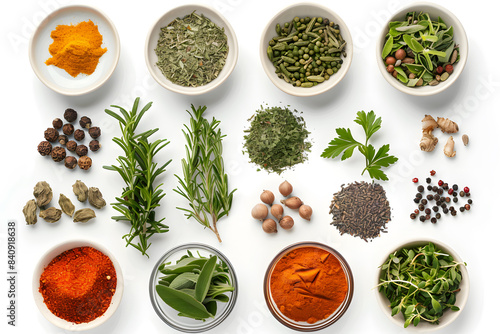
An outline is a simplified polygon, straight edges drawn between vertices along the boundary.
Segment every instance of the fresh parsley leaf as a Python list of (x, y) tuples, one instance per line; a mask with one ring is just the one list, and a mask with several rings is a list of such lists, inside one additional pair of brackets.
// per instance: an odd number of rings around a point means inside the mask
[(362, 126), (365, 132), (366, 136), (366, 141), (368, 141), (374, 133), (378, 131), (381, 127), (381, 123), (382, 123), (381, 117), (377, 118), (376, 117), (375, 113), (371, 110), (367, 115), (364, 111), (360, 111), (357, 113), (357, 117), (354, 121)]
[(380, 116), (378, 119), (373, 111), (366, 113), (363, 111), (358, 111), (357, 117), (354, 121), (363, 127), (366, 137), (365, 144), (356, 141), (353, 137), (350, 129), (338, 128), (336, 130), (338, 137), (332, 140), (327, 148), (323, 152), (321, 156), (325, 158), (334, 158), (342, 154), (341, 161), (351, 157), (356, 147), (365, 157), (366, 165), (361, 174), (367, 171), (372, 179), (383, 180), (388, 180), (387, 175), (380, 169), (383, 167), (388, 167), (398, 161), (398, 158), (389, 154), (389, 144), (384, 145), (377, 150), (368, 142), (372, 135), (378, 131), (381, 127), (382, 120)]
[(334, 158), (341, 154), (344, 150), (345, 151), (341, 158), (342, 161), (352, 156), (354, 149), (358, 147), (362, 146), (362, 144), (356, 141), (353, 137), (350, 129), (340, 128), (335, 130), (339, 136), (330, 142), (328, 147), (324, 151), (321, 155), (321, 157), (328, 158)]

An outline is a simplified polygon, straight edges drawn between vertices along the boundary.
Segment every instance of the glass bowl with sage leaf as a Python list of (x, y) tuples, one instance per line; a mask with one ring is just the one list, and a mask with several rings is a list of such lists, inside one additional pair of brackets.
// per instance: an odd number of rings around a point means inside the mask
[(176, 330), (189, 333), (200, 333), (214, 328), (227, 318), (233, 309), (237, 298), (237, 279), (234, 269), (229, 261), (221, 252), (210, 246), (197, 243), (191, 243), (178, 246), (168, 251), (158, 260), (151, 273), (149, 288), (150, 297), (153, 308), (162, 321)]
[(153, 25), (149, 32), (146, 40), (145, 53), (146, 64), (150, 73), (157, 82), (163, 87), (174, 92), (186, 95), (199, 95), (211, 91), (223, 83), (229, 76), (235, 67), (238, 56), (238, 45), (235, 32), (228, 21), (217, 11), (211, 7), (198, 4), (189, 4), (174, 8), (162, 15)]
[(463, 70), (466, 63), (468, 52), (468, 44), (465, 30), (456, 16), (445, 8), (435, 4), (427, 3), (414, 3), (403, 8), (389, 19), (385, 29), (381, 32), (376, 47), (376, 53), (378, 66), (383, 76), (393, 87), (407, 94), (419, 96), (429, 96), (443, 91), (452, 85), (457, 79)]

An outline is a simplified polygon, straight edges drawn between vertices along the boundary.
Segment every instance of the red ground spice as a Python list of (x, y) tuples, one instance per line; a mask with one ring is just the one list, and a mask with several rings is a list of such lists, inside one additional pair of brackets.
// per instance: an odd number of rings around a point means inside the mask
[(109, 257), (92, 247), (77, 247), (64, 252), (53, 259), (44, 270), (40, 278), (40, 285), (39, 289), (49, 310), (58, 317), (76, 324), (90, 322), (103, 314), (108, 308), (116, 288), (116, 272), (112, 262)]

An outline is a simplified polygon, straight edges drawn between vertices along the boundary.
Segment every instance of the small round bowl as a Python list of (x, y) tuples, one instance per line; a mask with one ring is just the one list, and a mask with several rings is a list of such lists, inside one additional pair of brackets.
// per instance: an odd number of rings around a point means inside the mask
[[(461, 272), (462, 278), (460, 285), (460, 292), (457, 292), (455, 306), (460, 307), (459, 311), (446, 310), (440, 319), (438, 325), (434, 325), (424, 321), (421, 321), (416, 327), (411, 324), (405, 329), (413, 332), (424, 333), (442, 329), (452, 323), (461, 313), (467, 301), (469, 293), (470, 282), (466, 266), (460, 265), (459, 267)], [(403, 248), (419, 247), (427, 244), (431, 242), (439, 249), (452, 256), (455, 261), (459, 262), (463, 262), (459, 255), (450, 247), (442, 242), (437, 240), (431, 239), (421, 240), (423, 239), (413, 239), (402, 243), (393, 249), (394, 250), (387, 254), (391, 254)], [(385, 295), (377, 291), (376, 293), (376, 297), (383, 312), (392, 322), (401, 327), (404, 327), (405, 318), (401, 312), (394, 316), (391, 316), (392, 309), (388, 307), (389, 301)], [(378, 285), (383, 275), (383, 271), (380, 269), (378, 272), (376, 285)], [(386, 260), (388, 256), (386, 256), (381, 262), (379, 269)]]
[[(111, 317), (117, 309), (120, 303), (122, 297), (124, 286), (122, 271), (116, 258), (104, 247), (92, 241), (79, 240), (65, 242), (55, 246), (47, 251), (40, 259), (34, 270), (32, 286), (35, 303), (42, 314), (46, 319), (54, 325), (62, 329), (72, 331), (82, 331), (92, 329), (101, 325)], [(67, 321), (56, 316), (49, 310), (43, 300), (43, 295), (39, 292), (40, 278), (45, 268), (55, 257), (68, 250), (75, 248), (87, 246), (92, 247), (109, 257), (113, 264), (116, 272), (117, 280), (116, 288), (110, 304), (108, 308), (104, 314), (90, 322), (77, 324)]]
[[(326, 245), (315, 242), (303, 242), (290, 245), (277, 254), (268, 267), (264, 280), (264, 294), (267, 306), (274, 317), (282, 324), (294, 330), (306, 332), (310, 332), (323, 329), (331, 325), (340, 319), (346, 312), (351, 302), (354, 291), (354, 281), (351, 269), (347, 262), (341, 254), (334, 249)], [(307, 322), (300, 322), (290, 319), (282, 313), (272, 297), (271, 284), (271, 277), (275, 267), (277, 264), (285, 255), (294, 250), (305, 247), (312, 247), (327, 251), (337, 259), (340, 263), (347, 280), (348, 288), (346, 296), (341, 305), (327, 318), (311, 324)]]
[[(93, 91), (102, 86), (112, 75), (118, 63), (120, 52), (120, 43), (118, 33), (114, 25), (106, 15), (97, 9), (86, 5), (74, 5), (60, 8), (52, 13), (43, 20), (37, 28), (30, 40), (29, 47), (29, 57), (31, 65), (36, 75), (40, 80), (44, 84), (49, 88), (63, 95), (74, 96), (82, 95)], [(100, 57), (99, 62), (94, 72), (90, 75), (80, 74), (76, 77), (73, 77), (64, 70), (53, 65), (48, 66), (44, 63), (50, 57), (49, 48), (53, 41), (51, 37), (51, 32), (59, 25), (75, 25), (88, 19), (92, 20), (103, 37), (103, 42), (101, 47), (107, 48), (107, 52)]]
[[(380, 34), (376, 43), (376, 58), (377, 64), (382, 75), (393, 87), (406, 94), (417, 96), (430, 96), (442, 92), (452, 85), (458, 78), (462, 72), (466, 64), (468, 56), (468, 42), (466, 33), (461, 23), (455, 15), (445, 8), (437, 4), (425, 2), (415, 2), (403, 7), (388, 20)], [(424, 12), (429, 13), (430, 17), (434, 20), (441, 17), (447, 26), (453, 26), (454, 36), (455, 43), (459, 45), (460, 58), (459, 62), (454, 65), (454, 70), (447, 80), (435, 86), (408, 87), (395, 78), (386, 70), (386, 66), (381, 56), (388, 30), (389, 23), (396, 20), (399, 21), (404, 20), (406, 13), (411, 11)]]
[[(264, 29), (261, 37), (260, 46), (260, 57), (263, 68), (268, 77), (274, 85), (284, 92), (291, 95), (304, 97), (309, 96), (314, 96), (326, 92), (335, 86), (344, 78), (348, 71), (352, 62), (353, 54), (353, 43), (351, 35), (346, 24), (338, 14), (326, 7), (315, 3), (299, 3), (288, 6), (276, 14), (269, 22)], [(327, 18), (339, 25), (341, 35), (346, 42), (345, 50), (346, 52), (346, 58), (342, 57), (343, 63), (338, 72), (331, 76), (329, 80), (310, 88), (297, 87), (279, 78), (275, 72), (275, 68), (267, 55), (267, 49), (269, 45), (269, 41), (276, 36), (275, 28), (278, 23), (282, 25), (286, 22), (290, 22), (295, 16), (302, 17), (311, 16), (322, 16)]]
[[(231, 25), (219, 12), (212, 8), (201, 4), (189, 4), (177, 7), (167, 12), (157, 20), (149, 31), (146, 39), (145, 52), (146, 65), (153, 78), (163, 87), (174, 92), (186, 95), (198, 95), (206, 93), (221, 85), (229, 76), (235, 68), (238, 57), (238, 45), (236, 35)], [(168, 25), (177, 18), (183, 17), (190, 14), (195, 11), (198, 14), (202, 14), (218, 26), (224, 29), (227, 39), (229, 49), (225, 65), (217, 78), (204, 86), (196, 87), (187, 87), (175, 84), (165, 77), (156, 64), (158, 60), (155, 50), (156, 49), (161, 28)]]
[[(150, 298), (153, 308), (162, 321), (174, 329), (180, 331), (190, 333), (200, 333), (214, 328), (226, 319), (234, 308), (237, 299), (238, 287), (236, 275), (234, 268), (227, 258), (219, 251), (211, 246), (199, 243), (191, 243), (178, 246), (166, 252), (158, 261), (155, 265), (150, 276), (149, 289)], [(228, 303), (217, 302), (217, 312), (215, 318), (210, 318), (204, 321), (196, 320), (185, 317), (178, 316), (178, 312), (166, 304), (158, 295), (155, 288), (158, 282), (160, 277), (165, 276), (158, 269), (161, 264), (168, 262), (174, 264), (184, 255), (186, 255), (188, 250), (192, 252), (194, 256), (200, 255), (206, 257), (216, 255), (219, 259), (227, 264), (232, 285), (234, 286), (234, 291), (230, 292)]]

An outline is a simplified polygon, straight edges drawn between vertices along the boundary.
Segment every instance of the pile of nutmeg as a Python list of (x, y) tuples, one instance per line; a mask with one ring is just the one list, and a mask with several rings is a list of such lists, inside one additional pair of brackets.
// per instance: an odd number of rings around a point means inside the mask
[[(86, 116), (80, 117), (79, 124), (82, 129), (75, 129), (72, 123), (76, 121), (78, 117), (77, 112), (73, 109), (69, 108), (64, 111), (64, 118), (68, 123), (64, 124), (60, 118), (54, 119), (52, 123), (53, 127), (46, 129), (44, 133), (45, 140), (38, 145), (38, 152), (43, 156), (51, 155), (53, 161), (58, 162), (64, 161), (64, 165), (69, 169), (73, 169), (78, 165), (81, 169), (88, 170), (92, 164), (92, 159), (87, 156), (89, 149), (94, 152), (99, 150), (101, 145), (97, 139), (101, 134), (101, 128), (93, 126), (90, 118)], [(84, 140), (86, 135), (84, 130), (88, 130), (88, 134), (92, 139), (88, 146), (78, 143)], [(78, 157), (78, 161), (74, 156), (67, 155), (66, 149), (71, 152), (75, 152)], [(57, 142), (62, 146), (52, 146)], [(72, 134), (75, 140), (69, 140)], [(63, 134), (58, 133), (62, 129)]]
[[(279, 224), (281, 228), (288, 230), (292, 228), (294, 224), (294, 221), (292, 217), (288, 215), (284, 215), (284, 210), (283, 205), (293, 210), (298, 210), (300, 217), (309, 221), (312, 215), (312, 209), (309, 205), (305, 205), (299, 197), (295, 196), (290, 196), (293, 190), (293, 186), (286, 180), (279, 185), (279, 191), (285, 199), (281, 200), (281, 204), (277, 203), (274, 203), (275, 198), (274, 193), (269, 190), (265, 190), (261, 193), (260, 198), (263, 203), (256, 204), (252, 209), (251, 214), (253, 218), (261, 221), (263, 230), (267, 233), (277, 233), (277, 225)], [(269, 211), (276, 220), (272, 218), (268, 218)]]

